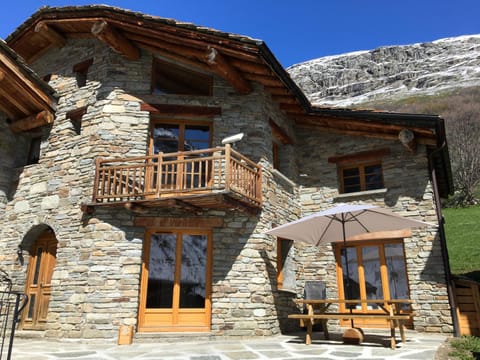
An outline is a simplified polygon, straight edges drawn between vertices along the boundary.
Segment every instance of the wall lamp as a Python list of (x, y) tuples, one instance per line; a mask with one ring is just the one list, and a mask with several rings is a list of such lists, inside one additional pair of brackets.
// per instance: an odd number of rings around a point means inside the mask
[(227, 144), (231, 144), (240, 141), (244, 137), (244, 133), (237, 133), (239, 134), (232, 135), (225, 138), (220, 142), (224, 145)]
[(21, 245), (18, 245), (17, 252), (17, 259), (20, 265), (22, 265), (24, 264), (23, 249)]

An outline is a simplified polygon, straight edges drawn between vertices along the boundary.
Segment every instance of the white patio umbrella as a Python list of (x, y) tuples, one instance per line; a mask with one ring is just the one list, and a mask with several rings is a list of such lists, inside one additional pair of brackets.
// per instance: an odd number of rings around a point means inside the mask
[[(351, 237), (366, 233), (424, 227), (433, 225), (425, 222), (400, 216), (389, 210), (377, 206), (364, 204), (360, 205), (348, 204), (339, 204), (332, 208), (309, 215), (298, 220), (281, 225), (266, 232), (268, 234), (296, 241), (300, 241), (317, 246), (323, 243), (327, 243), (343, 241), (345, 243)], [(345, 258), (347, 281), (347, 289), (349, 289), (349, 274), (347, 252), (345, 250)]]
[(432, 226), (432, 224), (398, 215), (391, 211), (377, 206), (364, 204), (360, 205), (348, 204), (340, 204), (329, 209), (312, 214), (295, 221), (284, 224), (267, 231), (265, 233), (284, 238), (303, 242), (318, 246), (323, 243), (346, 241), (351, 237), (366, 233)]

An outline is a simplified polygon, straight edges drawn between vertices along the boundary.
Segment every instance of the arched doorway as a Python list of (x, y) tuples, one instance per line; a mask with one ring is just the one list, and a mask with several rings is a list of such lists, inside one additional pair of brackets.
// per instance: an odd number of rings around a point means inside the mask
[(29, 250), (30, 258), (28, 266), (25, 291), (29, 299), (26, 310), (23, 313), (21, 325), (21, 329), (43, 330), (45, 327), (51, 293), (51, 281), (56, 262), (57, 240), (53, 231), (49, 228), (40, 233), (35, 241)]

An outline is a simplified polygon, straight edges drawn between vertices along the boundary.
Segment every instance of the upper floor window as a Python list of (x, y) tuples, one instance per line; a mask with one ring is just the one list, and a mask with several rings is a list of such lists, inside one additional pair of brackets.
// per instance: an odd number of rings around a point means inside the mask
[(41, 137), (35, 137), (30, 139), (29, 150), (27, 161), (27, 165), (33, 164), (37, 164), (39, 162), (40, 154), (41, 141)]
[(85, 114), (87, 109), (86, 107), (83, 107), (67, 112), (66, 116), (71, 122), (76, 135), (80, 135), (81, 134), (82, 122), (82, 118), (84, 114)]
[(93, 62), (93, 59), (89, 59), (82, 62), (78, 63), (73, 66), (73, 72), (75, 73), (77, 84), (78, 87), (82, 87), (86, 85), (88, 71)]
[(382, 162), (382, 157), (389, 153), (389, 149), (379, 149), (379, 150), (360, 152), (352, 154), (331, 157), (327, 160), (332, 163), (336, 163), (338, 168), (340, 193), (349, 193), (372, 190), (384, 188), (384, 184)]
[(151, 154), (166, 153), (171, 153), (181, 151), (189, 151), (205, 149), (209, 148), (211, 145), (211, 124), (206, 122), (190, 122), (182, 121), (168, 122), (159, 120), (152, 122), (150, 152)]
[(154, 59), (152, 74), (152, 94), (168, 94), (191, 95), (212, 96), (213, 79), (212, 76), (188, 69), (169, 62), (162, 61), (158, 59)]
[(269, 123), (270, 125), (272, 136), (272, 151), (273, 161), (272, 166), (273, 164), (274, 169), (281, 170), (281, 155), (282, 149), (284, 145), (293, 144), (293, 140), (287, 135), (285, 131), (272, 120), (270, 119)]
[(382, 163), (372, 163), (370, 164), (359, 164), (352, 166), (341, 167), (340, 170), (341, 180), (340, 178), (341, 192), (343, 193), (347, 193), (379, 189), (384, 187), (383, 180)]

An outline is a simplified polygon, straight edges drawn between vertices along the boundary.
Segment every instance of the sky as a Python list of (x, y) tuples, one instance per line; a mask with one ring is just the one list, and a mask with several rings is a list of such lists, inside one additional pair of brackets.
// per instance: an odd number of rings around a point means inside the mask
[[(257, 39), (263, 40), (284, 67), (321, 57), (356, 51), (374, 49), (381, 46), (402, 45), (432, 41), (443, 38), (474, 34), (480, 34), (480, 0), (269, 0), (99, 0), (96, 4), (105, 4), (156, 16), (188, 22), (227, 32), (248, 36)], [(0, 38), (4, 39), (42, 6), (91, 5), (92, 1), (70, 0), (8, 0), (2, 3), (0, 14)]]

